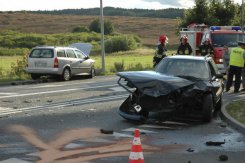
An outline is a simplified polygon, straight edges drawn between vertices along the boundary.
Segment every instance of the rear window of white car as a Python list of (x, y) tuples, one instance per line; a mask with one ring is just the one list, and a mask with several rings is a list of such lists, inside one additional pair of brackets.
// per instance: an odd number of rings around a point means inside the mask
[(53, 50), (51, 49), (35, 49), (33, 50), (32, 50), (31, 54), (28, 56), (31, 58), (53, 58), (54, 56)]

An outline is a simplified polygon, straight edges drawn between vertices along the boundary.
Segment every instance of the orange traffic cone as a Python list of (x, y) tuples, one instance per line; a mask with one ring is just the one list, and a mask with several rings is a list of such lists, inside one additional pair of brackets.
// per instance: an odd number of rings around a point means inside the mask
[(132, 144), (132, 146), (129, 158), (129, 163), (144, 163), (144, 159), (142, 149), (140, 137), (140, 133), (139, 129), (135, 129), (135, 133), (134, 138)]

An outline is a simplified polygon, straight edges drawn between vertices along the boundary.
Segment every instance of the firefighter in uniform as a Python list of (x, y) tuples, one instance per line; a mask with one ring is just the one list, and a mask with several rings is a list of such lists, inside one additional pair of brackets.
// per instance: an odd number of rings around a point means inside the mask
[(238, 42), (239, 47), (232, 48), (230, 54), (230, 59), (229, 64), (230, 66), (228, 74), (228, 78), (226, 88), (226, 92), (228, 92), (229, 91), (233, 81), (233, 76), (235, 75), (234, 93), (238, 93), (240, 88), (241, 80), (241, 75), (243, 66), (244, 68), (245, 52), (245, 42)]
[(185, 35), (181, 37), (180, 40), (181, 43), (179, 47), (178, 46), (177, 54), (182, 55), (191, 55), (192, 53), (192, 49), (189, 43), (188, 44), (188, 40), (187, 35), (186, 37)]
[(165, 56), (166, 58), (166, 53), (167, 49), (166, 48), (166, 44), (168, 43), (168, 39), (166, 35), (161, 35), (159, 38), (159, 43), (156, 50), (155, 56), (153, 58), (153, 67), (155, 67)]
[(201, 55), (201, 56), (205, 56), (208, 55), (213, 56), (214, 52), (213, 46), (211, 44), (210, 39), (206, 39), (203, 44), (199, 47), (199, 51)]

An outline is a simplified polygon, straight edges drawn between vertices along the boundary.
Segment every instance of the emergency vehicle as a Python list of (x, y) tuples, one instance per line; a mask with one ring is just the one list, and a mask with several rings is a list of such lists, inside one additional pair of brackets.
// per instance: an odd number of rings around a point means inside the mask
[(180, 36), (186, 35), (193, 50), (193, 55), (198, 55), (199, 53), (199, 46), (204, 43), (205, 40), (209, 39), (214, 49), (214, 60), (217, 65), (219, 69), (222, 73), (225, 73), (222, 56), (223, 56), (224, 52), (224, 46), (228, 46), (230, 48), (238, 46), (238, 41), (241, 41), (245, 39), (245, 36), (243, 31), (242, 31), (240, 26), (212, 26), (208, 27), (207, 25), (202, 24), (200, 25), (191, 25), (187, 27), (189, 28), (183, 28), (180, 32)]

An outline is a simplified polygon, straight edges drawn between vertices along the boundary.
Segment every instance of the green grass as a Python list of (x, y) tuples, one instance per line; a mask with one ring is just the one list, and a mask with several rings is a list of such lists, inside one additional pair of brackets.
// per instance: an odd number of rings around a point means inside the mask
[(16, 63), (18, 59), (20, 59), (23, 57), (19, 56), (0, 56), (0, 69), (2, 69), (4, 71), (9, 71), (11, 67), (12, 62), (13, 63)]
[(245, 107), (244, 109), (245, 103), (245, 99), (237, 101), (235, 101), (230, 103), (226, 108), (227, 112), (235, 119), (245, 125)]

